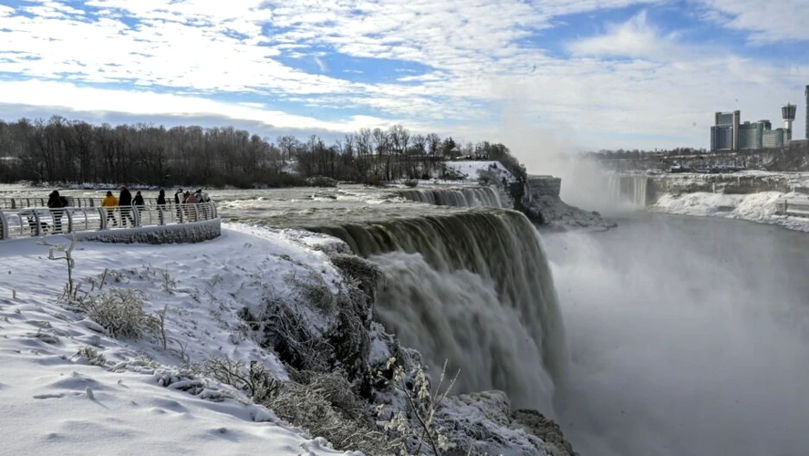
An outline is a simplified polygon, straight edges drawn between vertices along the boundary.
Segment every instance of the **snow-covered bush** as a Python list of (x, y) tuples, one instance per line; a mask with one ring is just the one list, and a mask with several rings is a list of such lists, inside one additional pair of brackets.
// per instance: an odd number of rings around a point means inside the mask
[(147, 314), (143, 309), (143, 301), (140, 293), (135, 290), (119, 288), (112, 288), (107, 293), (89, 294), (79, 299), (74, 303), (78, 309), (107, 330), (110, 336), (117, 338), (126, 338), (137, 339), (148, 333), (153, 333), (160, 325), (159, 320), (155, 317)]
[(446, 383), (446, 362), (441, 373), (437, 386), (432, 390), (429, 379), (421, 364), (413, 364), (412, 370), (406, 371), (405, 366), (394, 358), (390, 358), (386, 363), (385, 372), (379, 373), (386, 377), (392, 370), (392, 377), (388, 382), (388, 386), (394, 388), (404, 400), (404, 407), (397, 407), (381, 404), (376, 407), (376, 414), (379, 419), (378, 424), (388, 433), (388, 437), (409, 454), (421, 454), (426, 453), (438, 456), (447, 450), (455, 448), (455, 444), (449, 441), (441, 428), (435, 420), (436, 412), (451, 390), (458, 375)]
[(336, 449), (349, 450), (358, 450), (368, 455), (387, 455), (396, 453), (384, 433), (378, 430), (366, 415), (359, 399), (354, 396), (346, 380), (336, 373), (318, 373), (310, 372), (305, 375), (309, 381), (308, 385), (292, 381), (285, 383), (280, 393), (265, 404), (276, 413), (278, 417), (294, 425), (304, 427), (313, 436), (321, 436), (330, 441)]
[(374, 301), (377, 287), (384, 277), (384, 275), (378, 266), (371, 262), (363, 258), (353, 254), (334, 253), (329, 256), (330, 260), (334, 266), (340, 270), (349, 282), (349, 291), (359, 291), (366, 296), (360, 296), (352, 297), (352, 301), (360, 301), (363, 297), (369, 308)]
[(265, 370), (264, 365), (255, 361), (249, 362), (249, 367), (245, 367), (243, 360), (235, 361), (226, 357), (207, 360), (201, 367), (202, 372), (221, 382), (235, 387), (240, 390), (245, 391), (255, 403), (265, 403), (269, 401), (278, 393), (281, 383)]
[(86, 363), (90, 365), (103, 366), (106, 364), (106, 360), (104, 356), (94, 348), (90, 346), (82, 346), (78, 351), (75, 356), (78, 360)]

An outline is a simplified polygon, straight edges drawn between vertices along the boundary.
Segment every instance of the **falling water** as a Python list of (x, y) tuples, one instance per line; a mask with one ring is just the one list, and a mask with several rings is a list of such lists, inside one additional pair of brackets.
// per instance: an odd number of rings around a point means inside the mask
[(611, 174), (608, 179), (608, 186), (610, 195), (616, 200), (620, 202), (642, 207), (647, 205), (647, 201), (648, 177), (644, 175), (629, 175)]
[(387, 278), (377, 298), (376, 312), (387, 327), (397, 333), (404, 344), (419, 349), (435, 368), (448, 359), (450, 369), (462, 371), (456, 384), (458, 392), (500, 389), (506, 391), (516, 405), (537, 408), (550, 413), (553, 382), (563, 376), (566, 354), (562, 322), (550, 271), (537, 232), (526, 217), (519, 212), (490, 209), (424, 217), (308, 228), (340, 237), (358, 254), (366, 257), (380, 266)]
[(473, 187), (438, 189), (410, 189), (397, 192), (397, 196), (408, 200), (436, 205), (442, 205), (460, 207), (484, 207), (501, 208), (503, 207), (497, 191), (493, 188), (489, 186), (483, 187)]

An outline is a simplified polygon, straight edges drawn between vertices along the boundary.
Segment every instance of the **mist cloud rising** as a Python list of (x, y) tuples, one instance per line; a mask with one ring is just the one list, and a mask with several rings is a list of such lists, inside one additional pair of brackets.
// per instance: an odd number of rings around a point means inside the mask
[(623, 221), (617, 230), (606, 233), (545, 235), (568, 335), (572, 359), (569, 380), (559, 391), (557, 407), (561, 425), (581, 454), (614, 455), (697, 455), (720, 454), (751, 455), (803, 455), (809, 443), (805, 428), (809, 415), (809, 286), (804, 278), (809, 262), (800, 252), (809, 248), (809, 239), (803, 234), (770, 227), (723, 220), (649, 216), (642, 222)]

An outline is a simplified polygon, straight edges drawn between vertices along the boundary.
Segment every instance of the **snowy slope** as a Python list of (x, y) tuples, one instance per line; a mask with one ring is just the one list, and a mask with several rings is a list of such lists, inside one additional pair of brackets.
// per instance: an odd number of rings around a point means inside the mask
[(663, 194), (650, 208), (650, 210), (674, 214), (701, 216), (717, 216), (778, 225), (795, 230), (809, 232), (809, 219), (776, 215), (776, 202), (782, 199), (805, 199), (805, 195), (795, 193), (765, 192), (746, 194), (730, 194), (699, 192), (678, 194)]
[[(237, 360), (258, 359), (280, 379), (286, 375), (279, 360), (248, 337), (244, 323), (236, 317), (238, 310), (273, 297), (295, 303), (298, 297), (297, 281), (318, 280), (332, 290), (341, 286), (341, 278), (322, 252), (311, 250), (295, 240), (302, 235), (293, 231), (274, 232), (230, 224), (220, 239), (188, 245), (112, 245), (89, 242), (77, 242), (75, 274), (86, 291), (91, 277), (106, 287), (140, 290), (148, 314), (167, 309), (168, 348), (164, 350), (158, 338), (149, 336), (137, 341), (108, 338), (96, 323), (71, 310), (57, 299), (66, 280), (65, 262), (47, 260), (48, 249), (33, 238), (0, 242), (0, 428), (6, 436), (0, 454), (266, 454), (281, 455), (338, 454), (322, 439), (312, 439), (302, 431), (280, 423), (267, 408), (248, 404), (242, 392), (203, 377), (187, 378), (179, 366), (224, 356)], [(75, 354), (84, 347), (90, 347), (105, 357), (98, 366)], [(314, 326), (327, 324), (329, 316), (304, 308)]]
[(503, 167), (503, 165), (498, 161), (493, 161), (489, 160), (485, 161), (479, 160), (463, 160), (461, 161), (445, 161), (444, 163), (446, 167), (454, 170), (465, 177), (466, 180), (477, 182), (478, 178), (478, 171), (484, 170), (488, 170), (494, 166), (497, 172), (503, 175), (509, 183), (515, 182), (515, 179), (511, 173)]

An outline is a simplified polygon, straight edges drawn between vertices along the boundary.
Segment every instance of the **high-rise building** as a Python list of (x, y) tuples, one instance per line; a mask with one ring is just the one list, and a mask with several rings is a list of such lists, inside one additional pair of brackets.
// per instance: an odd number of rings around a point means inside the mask
[(733, 150), (736, 151), (740, 150), (740, 110), (735, 110), (733, 113), (733, 126), (732, 124), (733, 130)]
[(763, 132), (762, 143), (763, 148), (780, 148), (784, 146), (784, 129), (779, 128), (775, 130), (766, 130)]
[(764, 124), (760, 122), (745, 122), (740, 125), (738, 130), (739, 134), (739, 145), (737, 150), (758, 149), (762, 148)]
[(789, 143), (792, 138), (792, 122), (794, 121), (796, 114), (796, 105), (788, 104), (781, 108), (782, 113), (782, 117), (784, 121), (785, 139), (785, 143)]
[(715, 125), (711, 127), (711, 151), (728, 150), (738, 150), (740, 143), (740, 110), (732, 112), (715, 112)]

